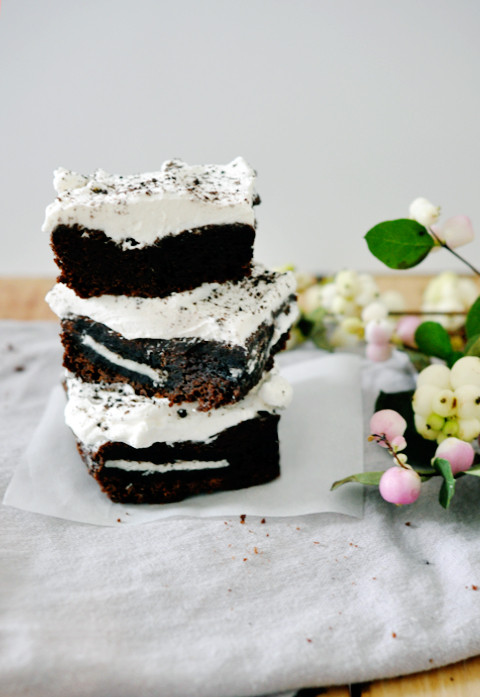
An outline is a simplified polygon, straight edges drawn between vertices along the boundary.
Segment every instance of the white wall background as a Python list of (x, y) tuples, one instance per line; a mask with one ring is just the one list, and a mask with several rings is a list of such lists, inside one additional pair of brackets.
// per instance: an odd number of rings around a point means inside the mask
[[(480, 3), (474, 0), (116, 0), (3, 0), (0, 16), (0, 275), (53, 275), (55, 271), (46, 237), (40, 231), (45, 206), (54, 197), (50, 172), (59, 165), (87, 173), (98, 167), (123, 174), (156, 169), (163, 160), (177, 155), (190, 162), (226, 162), (241, 153), (259, 172), (258, 186), (263, 202), (258, 211), (256, 258), (272, 265), (293, 262), (306, 270), (330, 271), (345, 267), (382, 272), (386, 269), (369, 254), (362, 235), (377, 222), (407, 215), (409, 201), (421, 194), (442, 205), (445, 216), (464, 212), (472, 217), (479, 239), (462, 250), (472, 261), (480, 262)], [(443, 251), (417, 269), (426, 272), (444, 268), (464, 269)]]

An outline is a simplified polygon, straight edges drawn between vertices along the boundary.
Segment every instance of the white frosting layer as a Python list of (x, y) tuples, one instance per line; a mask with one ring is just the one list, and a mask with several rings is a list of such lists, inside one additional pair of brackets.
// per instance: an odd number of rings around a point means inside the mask
[[(172, 294), (164, 298), (140, 298), (128, 296), (101, 295), (97, 297), (81, 298), (64, 284), (57, 284), (47, 295), (46, 299), (52, 310), (61, 318), (73, 316), (85, 316), (108, 327), (129, 340), (139, 338), (165, 339), (180, 338), (195, 338), (244, 345), (249, 336), (265, 321), (271, 322), (273, 315), (295, 291), (296, 285), (292, 272), (280, 273), (266, 270), (261, 264), (253, 264), (252, 277), (233, 282), (219, 283), (205, 283), (192, 290)], [(297, 317), (296, 304), (292, 302), (288, 314), (279, 316), (276, 321), (277, 338), (288, 329)]]
[(206, 469), (217, 469), (229, 467), (229, 463), (226, 459), (217, 461), (201, 461), (197, 460), (187, 461), (176, 461), (172, 463), (162, 464), (156, 464), (149, 462), (140, 461), (110, 460), (106, 461), (104, 466), (108, 468), (115, 468), (127, 471), (141, 471), (145, 474), (158, 473), (165, 473), (173, 471), (196, 471)]
[(222, 431), (254, 417), (261, 411), (275, 413), (289, 404), (292, 391), (290, 385), (275, 370), (270, 373), (238, 403), (200, 412), (196, 403), (183, 403), (179, 405), (169, 406), (168, 399), (144, 397), (136, 394), (129, 385), (85, 383), (69, 374), (66, 379), (68, 395), (65, 418), (67, 424), (81, 442), (94, 451), (107, 441), (122, 442), (136, 448), (148, 447), (157, 442), (171, 443), (185, 441), (210, 442)]
[(69, 226), (75, 224), (91, 229), (101, 230), (109, 237), (127, 249), (132, 247), (131, 239), (137, 249), (151, 244), (158, 238), (205, 225), (241, 223), (254, 225), (253, 201), (255, 197), (255, 171), (240, 156), (227, 165), (189, 165), (179, 160), (171, 160), (164, 163), (160, 171), (156, 172), (126, 176), (114, 175), (99, 169), (88, 177), (63, 169), (57, 169), (54, 174), (54, 186), (58, 194), (57, 199), (47, 207), (43, 230), (48, 233), (61, 224)]

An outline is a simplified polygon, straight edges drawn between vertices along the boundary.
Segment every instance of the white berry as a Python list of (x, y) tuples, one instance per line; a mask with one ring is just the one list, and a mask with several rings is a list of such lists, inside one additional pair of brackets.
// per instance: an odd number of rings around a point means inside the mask
[(469, 442), (477, 438), (480, 434), (480, 420), (476, 419), (458, 419), (458, 430), (457, 437), (462, 440)]
[(456, 411), (457, 399), (457, 393), (447, 389), (441, 389), (432, 401), (432, 410), (439, 415), (446, 418), (454, 415)]
[(463, 385), (473, 385), (480, 386), (480, 358), (475, 356), (467, 356), (458, 360), (453, 366), (450, 372), (450, 377), (452, 386), (454, 390)]
[(353, 300), (360, 288), (360, 285), (357, 273), (352, 270), (344, 270), (337, 273), (334, 282), (338, 293), (347, 300)]
[(425, 384), (417, 388), (413, 396), (413, 409), (415, 413), (427, 417), (433, 412), (432, 404), (433, 400), (437, 398), (441, 391), (437, 386)]
[(418, 433), (424, 438), (428, 440), (437, 440), (441, 433), (442, 432), (433, 430), (428, 424), (427, 426), (427, 421), (425, 417), (421, 415), (416, 413), (414, 416), (415, 427)]
[(418, 197), (410, 204), (409, 211), (410, 217), (417, 221), (424, 226), (430, 226), (437, 220), (440, 214), (440, 207), (433, 204), (430, 201), (423, 197)]
[(388, 310), (385, 304), (377, 300), (372, 302), (365, 306), (362, 312), (362, 319), (366, 324), (371, 321), (376, 320), (380, 320), (388, 318)]
[(462, 385), (455, 390), (455, 395), (457, 410), (457, 414), (460, 419), (480, 419), (480, 387), (470, 384)]
[(417, 388), (427, 384), (443, 389), (451, 389), (450, 371), (447, 366), (440, 364), (432, 364), (420, 372), (417, 381)]

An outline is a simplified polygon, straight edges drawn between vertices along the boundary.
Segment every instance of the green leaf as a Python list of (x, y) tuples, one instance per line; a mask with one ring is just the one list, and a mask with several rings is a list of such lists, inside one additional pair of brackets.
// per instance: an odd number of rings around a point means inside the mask
[(471, 356), (480, 356), (480, 333), (471, 337), (467, 342), (465, 349), (464, 355)]
[(452, 499), (455, 492), (455, 479), (452, 472), (450, 464), (448, 461), (442, 458), (435, 458), (432, 464), (433, 468), (443, 477), (443, 482), (439, 494), (439, 502), (445, 509), (449, 508)]
[(421, 476), (423, 481), (425, 481), (433, 477), (434, 476), (438, 476), (438, 472), (437, 472), (432, 468), (434, 467), (414, 467), (415, 471)]
[(446, 360), (453, 354), (453, 351), (449, 335), (445, 328), (437, 322), (429, 321), (420, 324), (415, 333), (415, 340), (421, 352)]
[(365, 236), (369, 250), (381, 261), (389, 267), (395, 269), (406, 269), (418, 265), (428, 254), (435, 244), (433, 239), (425, 227), (416, 221), (408, 219), (400, 219), (392, 221), (387, 221), (374, 226)]
[(467, 475), (471, 475), (475, 476), (480, 477), (480, 464), (479, 464), (472, 467), (468, 470), (463, 473), (463, 474)]
[(324, 319), (326, 315), (326, 310), (322, 307), (318, 307), (306, 314), (302, 315), (300, 319), (297, 323), (297, 327), (303, 336), (304, 337), (313, 341), (317, 348), (329, 351), (333, 351), (333, 348), (328, 338), (328, 331)]
[(365, 472), (352, 475), (341, 480), (336, 481), (332, 484), (331, 489), (332, 491), (337, 488), (344, 484), (352, 482), (356, 482), (365, 485), (378, 486), (380, 479), (384, 472), (380, 471), (381, 472)]
[(314, 325), (316, 324), (323, 323), (327, 312), (324, 307), (320, 306), (310, 312), (304, 315), (305, 319), (310, 322)]
[(310, 335), (310, 338), (317, 348), (327, 351), (331, 352), (335, 349), (331, 344), (328, 338), (328, 334), (326, 328), (323, 326), (316, 326)]
[(407, 427), (404, 436), (407, 442), (407, 446), (404, 452), (407, 456), (409, 464), (420, 471), (429, 465), (437, 447), (437, 443), (424, 439), (416, 430), (414, 423), (414, 416), (412, 406), (413, 391), (401, 391), (403, 392), (391, 393), (380, 392), (375, 405), (375, 411), (383, 409), (391, 409), (397, 411), (407, 421)]
[(480, 296), (473, 304), (468, 312), (465, 324), (466, 333), (469, 340), (475, 336), (480, 334)]

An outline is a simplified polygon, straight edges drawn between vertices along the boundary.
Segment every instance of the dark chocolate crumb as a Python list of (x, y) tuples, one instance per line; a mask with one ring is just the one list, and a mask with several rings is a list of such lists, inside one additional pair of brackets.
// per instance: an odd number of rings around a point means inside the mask
[(18, 365), (14, 367), (15, 372), (21, 372), (25, 370), (25, 366), (21, 365)]
[(245, 524), (246, 514), (241, 514), (240, 516), (240, 520), (241, 524)]

